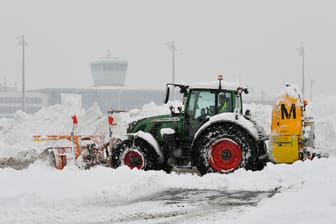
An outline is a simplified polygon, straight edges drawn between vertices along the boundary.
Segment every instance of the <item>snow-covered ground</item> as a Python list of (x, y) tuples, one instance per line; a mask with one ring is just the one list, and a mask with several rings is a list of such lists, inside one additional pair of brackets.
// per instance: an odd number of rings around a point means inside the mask
[[(115, 170), (110, 168), (98, 167), (88, 170), (80, 170), (69, 165), (62, 171), (56, 170), (44, 162), (38, 161), (23, 170), (15, 170), (11, 168), (0, 169), (0, 223), (146, 223), (297, 223), (336, 223), (336, 118), (336, 107), (333, 103), (336, 99), (333, 95), (316, 97), (309, 107), (310, 113), (314, 115), (316, 122), (316, 142), (319, 149), (329, 154), (329, 158), (303, 162), (299, 161), (291, 165), (276, 165), (269, 163), (264, 170), (256, 172), (239, 170), (229, 175), (211, 174), (201, 177), (194, 174), (169, 174), (159, 171), (148, 171), (130, 170), (124, 166)], [(32, 134), (69, 134), (72, 127), (71, 116), (77, 113), (79, 122), (78, 133), (85, 134), (107, 134), (107, 121), (106, 114), (101, 112), (97, 105), (86, 111), (75, 106), (67, 105), (56, 105), (43, 109), (32, 116), (18, 111), (13, 119), (0, 118), (0, 158), (26, 159), (33, 154), (37, 154), (50, 144), (46, 142), (32, 142)], [(114, 116), (119, 126), (114, 126), (114, 134), (122, 136), (125, 130), (125, 123), (138, 118), (156, 114), (169, 113), (168, 106), (149, 104), (141, 108)], [(269, 132), (271, 121), (271, 106), (248, 104), (244, 108), (250, 108), (255, 119)], [(225, 198), (220, 203), (219, 198), (227, 192), (233, 195), (247, 193), (242, 198)], [(175, 198), (173, 202), (167, 201), (167, 197)], [(249, 193), (257, 196), (249, 198)], [(225, 200), (231, 200), (225, 205)]]

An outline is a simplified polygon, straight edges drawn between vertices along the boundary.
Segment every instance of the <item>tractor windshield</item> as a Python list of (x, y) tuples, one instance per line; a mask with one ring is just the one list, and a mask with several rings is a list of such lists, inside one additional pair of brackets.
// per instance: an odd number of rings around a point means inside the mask
[(190, 93), (188, 103), (187, 101), (186, 113), (189, 118), (200, 119), (207, 116), (212, 116), (218, 113), (229, 112), (233, 112), (235, 105), (235, 92), (222, 90), (221, 91), (215, 90), (192, 90)]
[(206, 116), (206, 114), (213, 113), (215, 112), (215, 92), (212, 92), (200, 90), (195, 90), (190, 92), (189, 99), (186, 112), (190, 118), (196, 118), (202, 116)]
[(188, 97), (186, 108), (185, 107), (186, 125), (187, 135), (191, 138), (199, 128), (201, 124), (207, 120), (210, 117), (218, 113), (233, 112), (235, 107), (235, 99), (236, 91), (219, 90), (199, 89), (190, 90), (189, 99)]

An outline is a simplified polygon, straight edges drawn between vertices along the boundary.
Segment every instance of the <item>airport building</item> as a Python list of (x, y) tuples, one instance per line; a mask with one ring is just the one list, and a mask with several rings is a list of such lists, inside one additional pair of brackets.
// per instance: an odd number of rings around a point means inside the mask
[(0, 91), (0, 117), (10, 117), (14, 116), (15, 112), (19, 110), (24, 111), (28, 113), (34, 113), (38, 111), (43, 107), (47, 105), (48, 105), (47, 98), (48, 97), (44, 94), (36, 92), (27, 92), (25, 95), (25, 102), (23, 105), (22, 100), (22, 96), (21, 92), (15, 91)]
[(96, 101), (103, 113), (111, 108), (115, 110), (127, 110), (135, 108), (141, 108), (144, 104), (152, 102), (159, 104), (163, 104), (164, 94), (164, 87), (160, 90), (137, 89), (133, 89), (125, 87), (125, 79), (127, 72), (128, 63), (127, 60), (111, 57), (109, 51), (107, 55), (92, 62), (90, 66), (93, 84), (93, 87), (89, 88), (45, 88), (26, 91), (24, 109), (22, 102), (22, 93), (15, 88), (6, 87), (0, 85), (0, 116), (13, 117), (16, 111), (21, 110), (30, 113), (36, 112), (43, 107), (63, 103), (65, 98), (74, 97), (78, 99), (83, 108), (90, 108)]

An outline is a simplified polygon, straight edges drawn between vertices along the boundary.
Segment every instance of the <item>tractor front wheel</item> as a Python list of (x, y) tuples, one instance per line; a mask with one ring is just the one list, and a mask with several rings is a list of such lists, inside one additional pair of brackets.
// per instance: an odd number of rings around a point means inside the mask
[(117, 167), (125, 165), (132, 169), (134, 168), (138, 169), (147, 170), (153, 170), (158, 169), (158, 156), (153, 147), (149, 143), (142, 139), (138, 138), (134, 140), (130, 139), (127, 139), (120, 143), (116, 148), (112, 150), (111, 164), (113, 168), (117, 168)]

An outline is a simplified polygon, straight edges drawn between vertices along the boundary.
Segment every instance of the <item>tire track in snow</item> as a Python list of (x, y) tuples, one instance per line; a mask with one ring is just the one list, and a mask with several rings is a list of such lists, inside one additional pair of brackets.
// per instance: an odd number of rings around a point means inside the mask
[[(153, 223), (163, 223), (167, 224), (172, 223), (186, 222), (195, 223), (201, 219), (207, 220), (210, 219), (215, 219), (219, 216), (224, 216), (228, 213), (232, 212), (238, 215), (243, 210), (250, 206), (255, 206), (264, 198), (271, 197), (278, 191), (227, 191), (209, 190), (187, 189), (171, 189), (149, 198), (143, 200), (145, 201), (132, 203), (126, 206), (121, 209), (116, 207), (114, 210), (119, 211), (118, 215), (112, 218), (107, 222), (99, 222), (99, 224), (116, 223), (144, 223), (148, 224)], [(142, 210), (138, 210), (137, 208), (143, 208)]]

